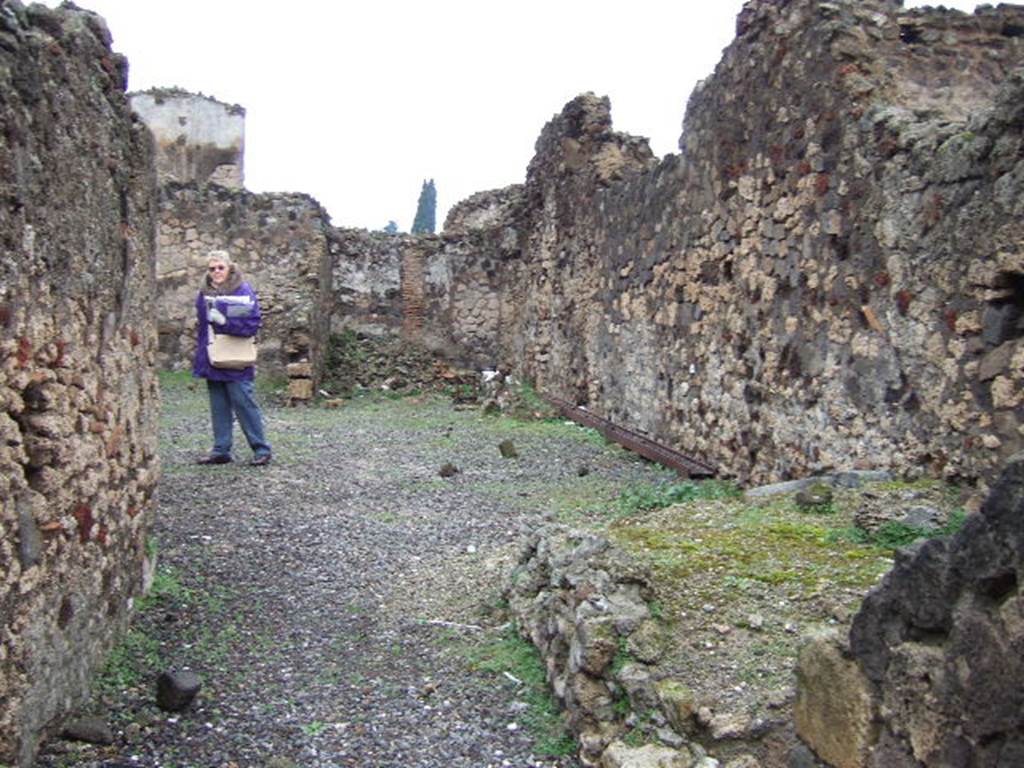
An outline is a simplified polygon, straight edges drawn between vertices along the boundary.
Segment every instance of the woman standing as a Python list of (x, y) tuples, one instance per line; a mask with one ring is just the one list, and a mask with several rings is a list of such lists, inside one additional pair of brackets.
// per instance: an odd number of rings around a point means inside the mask
[(243, 281), (241, 273), (226, 251), (215, 250), (208, 254), (207, 272), (196, 300), (197, 324), (196, 348), (193, 366), (193, 376), (206, 379), (209, 398), (214, 441), (211, 453), (197, 460), (199, 464), (224, 464), (232, 462), (233, 419), (237, 419), (253, 452), (252, 466), (268, 465), (271, 460), (271, 448), (265, 437), (261, 412), (254, 395), (254, 366), (236, 369), (214, 367), (210, 362), (207, 350), (210, 333), (225, 333), (232, 336), (249, 337), (256, 335), (262, 322), (257, 296), (249, 284)]

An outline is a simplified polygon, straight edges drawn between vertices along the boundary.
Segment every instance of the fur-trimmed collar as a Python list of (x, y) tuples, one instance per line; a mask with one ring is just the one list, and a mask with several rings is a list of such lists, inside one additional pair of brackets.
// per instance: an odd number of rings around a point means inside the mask
[(236, 292), (243, 282), (243, 277), (241, 272), (237, 265), (232, 265), (229, 269), (228, 277), (220, 286), (214, 284), (208, 272), (204, 277), (201, 284), (200, 291), (203, 295), (211, 296), (224, 295), (230, 295)]

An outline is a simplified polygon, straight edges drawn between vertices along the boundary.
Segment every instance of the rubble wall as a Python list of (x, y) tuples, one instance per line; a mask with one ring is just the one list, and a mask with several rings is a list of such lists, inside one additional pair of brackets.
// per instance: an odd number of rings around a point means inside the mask
[(514, 324), (519, 308), (511, 291), (509, 275), (521, 263), (524, 231), (521, 221), (524, 211), (524, 192), (521, 184), (503, 189), (479, 193), (453, 207), (447, 216), (443, 232), (443, 246), (428, 270), (431, 316), (447, 328), (454, 360), (468, 367), (497, 369), (510, 363), (503, 355), (500, 345), (503, 327)]
[(973, 16), (936, 10), (904, 12), (896, 2), (749, 2), (738, 20), (738, 35), (714, 72), (690, 98), (679, 153), (656, 162), (642, 140), (612, 131), (608, 101), (589, 95), (577, 98), (544, 128), (526, 178), (522, 257), (505, 271), (502, 290), (520, 311), (500, 329), (500, 353), (546, 391), (717, 464), (722, 474), (757, 483), (836, 469), (881, 467), (958, 478), (985, 478), (1021, 445), (1021, 241), (1021, 63), (1021, 6), (986, 7)]
[(336, 229), (333, 248), (334, 292), (331, 327), (334, 333), (347, 329), (370, 336), (399, 335), (459, 365), (471, 367), (496, 367), (501, 361), (498, 344), (500, 325), (515, 312), (503, 291), (505, 269), (520, 256), (519, 230), (516, 223), (523, 206), (520, 186), (478, 194), (452, 208), (442, 235), (396, 235), (352, 229)]
[(5, 210), (0, 222), (3, 257), (0, 261), (0, 643), (0, 764), (30, 766), (40, 739), (86, 698), (93, 676), (128, 623), (133, 601), (143, 590), (146, 543), (159, 467), (156, 452), (158, 390), (155, 376), (154, 249), (156, 184), (150, 133), (132, 117), (125, 95), (127, 62), (110, 51), (110, 35), (99, 16), (70, 7), (58, 10), (7, 2), (0, 17), (0, 185)]
[(332, 288), (331, 257), (332, 232), (327, 214), (312, 197), (298, 194), (258, 194), (211, 185), (163, 184), (161, 190), (157, 269), (159, 290), (160, 364), (169, 369), (190, 369), (194, 351), (196, 317), (194, 303), (206, 271), (208, 251), (225, 249), (257, 292), (265, 321), (258, 337), (258, 373), (284, 378), (290, 364), (304, 364), (317, 371), (327, 335)]

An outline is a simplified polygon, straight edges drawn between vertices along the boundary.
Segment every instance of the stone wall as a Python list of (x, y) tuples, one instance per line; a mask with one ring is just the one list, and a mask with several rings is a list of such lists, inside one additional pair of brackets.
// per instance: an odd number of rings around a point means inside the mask
[(356, 229), (338, 229), (332, 251), (332, 264), (335, 289), (333, 297), (331, 320), (331, 331), (336, 333), (347, 329), (370, 336), (380, 336), (400, 333), (402, 325), (401, 284), (402, 255), (406, 244), (413, 242), (414, 238)]
[(505, 271), (521, 256), (517, 218), (522, 212), (522, 188), (517, 186), (501, 190), (479, 193), (451, 208), (442, 235), (394, 235), (350, 229), (335, 230), (337, 247), (333, 250), (334, 292), (332, 331), (347, 329), (373, 336), (395, 334), (422, 345), (453, 363), (473, 367), (496, 366), (500, 360), (498, 341), (502, 325), (516, 313), (503, 289)]
[(842, 468), (881, 467), (968, 479), (991, 477), (1001, 462), (1021, 446), (1022, 366), (1017, 361), (1021, 302), (1021, 78), (1021, 7), (986, 8), (974, 16), (935, 10), (904, 13), (895, 2), (749, 2), (738, 22), (738, 36), (715, 71), (690, 98), (679, 154), (656, 163), (642, 140), (612, 132), (608, 103), (589, 94), (573, 101), (544, 128), (530, 166), (519, 216), (523, 255), (503, 271), (502, 298), (521, 310), (499, 329), (502, 360), (526, 374), (538, 387), (719, 465), (721, 473), (757, 483)]
[(443, 233), (443, 247), (431, 265), (429, 285), (431, 316), (446, 327), (453, 355), (461, 364), (481, 368), (497, 368), (510, 362), (503, 357), (499, 344), (503, 328), (513, 324), (521, 309), (515, 293), (504, 289), (510, 284), (508, 276), (522, 261), (524, 227), (521, 220), (525, 209), (522, 185), (517, 185), (500, 190), (479, 193), (453, 207), (446, 218)]
[[(187, 185), (162, 184), (157, 267), (159, 291), (160, 364), (169, 368), (190, 368), (194, 351), (196, 314), (193, 306), (206, 269), (208, 251), (220, 248), (229, 252), (259, 296), (265, 324), (258, 337), (260, 373), (284, 377), (290, 365), (308, 366), (309, 372), (318, 370), (328, 330), (332, 292), (331, 253), (333, 235), (326, 212), (310, 196), (295, 194), (258, 194), (211, 185)], [(303, 381), (313, 381), (303, 374)]]
[(151, 140), (144, 126), (133, 120), (125, 95), (126, 61), (110, 52), (110, 35), (99, 16), (75, 9), (55, 10), (6, 2), (0, 20), (0, 194), (4, 208), (0, 229), (4, 254), (0, 262), (0, 616), (0, 763), (30, 766), (40, 738), (86, 697), (94, 674), (126, 626), (134, 598), (142, 593), (148, 529), (159, 468), (156, 455), (158, 393), (155, 375), (154, 275), (155, 191)]
[(154, 134), (158, 177), (161, 183), (213, 183), (233, 189), (242, 189), (244, 182), (244, 109), (237, 105), (224, 104), (212, 98), (175, 89), (153, 89), (131, 94), (130, 104)]
[[(718, 757), (728, 755), (728, 767), (785, 765), (794, 739), (789, 728), (768, 738), (771, 725), (759, 723), (752, 738), (730, 722), (727, 726), (698, 717), (700, 707), (693, 692), (659, 668), (664, 629), (652, 613), (654, 590), (650, 573), (601, 535), (551, 526), (537, 533), (525, 548), (509, 580), (506, 597), (518, 631), (538, 648), (554, 696), (566, 713), (566, 724), (580, 744), (578, 755), (584, 766), (673, 766), (679, 768), (711, 768), (722, 763), (708, 756), (710, 746)], [(640, 717), (657, 732), (643, 735), (643, 747), (629, 736)]]
[[(963, 529), (951, 538), (923, 540), (897, 553), (895, 566), (866, 597), (851, 626), (814, 629), (803, 646), (796, 669), (797, 694), (791, 714), (787, 695), (764, 691), (769, 706), (753, 716), (720, 710), (663, 665), (668, 629), (655, 615), (655, 583), (646, 569), (600, 534), (551, 525), (532, 535), (507, 580), (505, 596), (517, 629), (539, 649), (553, 693), (566, 712), (566, 723), (579, 741), (581, 763), (596, 766), (652, 765), (745, 767), (915, 768), (961, 766), (1015, 766), (1024, 764), (1024, 602), (1019, 589), (1024, 563), (1024, 453), (1013, 458), (978, 514), (969, 517)], [(687, 656), (699, 644), (676, 626), (673, 637), (684, 640)], [(706, 608), (695, 602), (685, 611), (699, 614)], [(734, 657), (724, 667), (736, 670)]]
[(205, 272), (206, 254), (217, 247), (228, 250), (257, 290), (267, 319), (260, 335), (260, 372), (283, 376), (289, 365), (308, 364), (313, 382), (319, 379), (327, 336), (347, 330), (370, 336), (399, 335), (459, 364), (480, 367), (497, 364), (499, 328), (515, 314), (515, 307), (501, 291), (502, 270), (519, 255), (518, 231), (513, 220), (522, 197), (519, 187), (474, 196), (453, 209), (445, 236), (409, 236), (331, 227), (326, 213), (313, 199), (302, 195), (262, 195), (210, 185), (162, 184), (158, 251), (160, 364), (172, 370), (190, 366), (195, 336), (194, 298)]

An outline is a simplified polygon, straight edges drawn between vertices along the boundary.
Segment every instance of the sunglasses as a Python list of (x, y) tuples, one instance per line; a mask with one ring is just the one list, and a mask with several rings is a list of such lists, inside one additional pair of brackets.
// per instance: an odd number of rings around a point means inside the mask
[(227, 267), (222, 265), (217, 265), (219, 266), (212, 266), (208, 268), (208, 271), (211, 272), (219, 271), (223, 271), (227, 270)]

